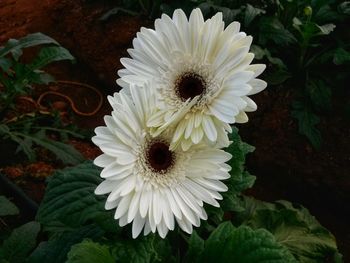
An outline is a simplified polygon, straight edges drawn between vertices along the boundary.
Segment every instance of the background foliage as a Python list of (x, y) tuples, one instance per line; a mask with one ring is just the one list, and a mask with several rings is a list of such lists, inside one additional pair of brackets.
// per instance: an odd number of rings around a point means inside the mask
[[(253, 147), (241, 141), (236, 128), (231, 137), (233, 143), (227, 150), (234, 156), (230, 162), (232, 167), (231, 178), (226, 181), (229, 190), (221, 203), (221, 208), (212, 209), (207, 207), (209, 218), (189, 236), (176, 228), (165, 239), (161, 239), (156, 233), (136, 239), (132, 239), (130, 226), (120, 228), (113, 218), (113, 211), (104, 211), (105, 197), (94, 195), (94, 189), (102, 180), (99, 176), (101, 171), (89, 161), (58, 171), (49, 179), (45, 196), (40, 206), (35, 222), (31, 222), (17, 228), (3, 237), (0, 253), (0, 262), (51, 262), (55, 263), (66, 262), (136, 262), (214, 262), (225, 262), (232, 261), (240, 263), (257, 262), (320, 262), (330, 259), (335, 262), (341, 262), (341, 256), (338, 252), (334, 236), (317, 222), (305, 208), (283, 201), (272, 203), (263, 202), (244, 196), (241, 192), (253, 185), (254, 177), (245, 170), (244, 164), (246, 154), (252, 151)], [(4, 211), (4, 207), (8, 207), (8, 213), (0, 216), (10, 216), (19, 212), (12, 204), (2, 196), (0, 202), (0, 211)]]
[[(68, 50), (59, 45), (57, 41), (41, 33), (33, 33), (19, 39), (10, 39), (5, 45), (0, 47), (0, 118), (1, 122), (0, 127), (0, 139), (4, 141), (8, 140), (18, 145), (16, 153), (23, 152), (30, 161), (34, 161), (36, 157), (35, 145), (45, 148), (52, 153), (61, 161), (65, 164), (77, 164), (83, 161), (81, 154), (70, 145), (63, 143), (71, 136), (78, 138), (85, 138), (74, 127), (68, 126), (64, 127), (57, 113), (52, 114), (45, 112), (41, 112), (40, 109), (36, 109), (32, 112), (28, 113), (24, 113), (16, 111), (16, 102), (19, 97), (26, 97), (32, 95), (33, 85), (48, 84), (55, 81), (54, 77), (42, 70), (46, 66), (51, 63), (64, 60), (74, 61), (74, 58)], [(41, 47), (34, 58), (29, 62), (22, 61), (23, 49), (32, 48), (37, 46)], [(54, 140), (48, 133), (54, 134), (60, 140)]]

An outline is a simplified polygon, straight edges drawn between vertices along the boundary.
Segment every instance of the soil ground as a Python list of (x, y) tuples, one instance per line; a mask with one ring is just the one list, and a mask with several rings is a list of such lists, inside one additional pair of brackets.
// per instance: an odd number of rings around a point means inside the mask
[[(323, 145), (320, 151), (314, 150), (303, 136), (298, 134), (296, 122), (290, 117), (290, 104), (294, 95), (283, 87), (278, 90), (271, 88), (254, 97), (259, 107), (258, 111), (249, 115), (250, 123), (239, 126), (243, 139), (256, 147), (256, 151), (249, 155), (247, 165), (250, 171), (257, 176), (257, 181), (251, 193), (258, 198), (268, 201), (285, 199), (302, 204), (310, 210), (322, 224), (333, 232), (337, 239), (339, 247), (346, 260), (350, 260), (350, 205), (350, 177), (349, 173), (350, 161), (350, 129), (349, 120), (344, 119), (335, 106), (333, 114), (323, 118), (319, 127), (323, 136)], [(151, 26), (153, 22), (141, 17), (117, 16), (102, 23), (99, 19), (110, 7), (102, 1), (64, 0), (0, 0), (0, 46), (10, 38), (19, 38), (29, 33), (42, 32), (54, 38), (70, 51), (77, 59), (77, 64), (62, 63), (49, 68), (49, 72), (53, 74), (57, 79), (77, 81), (95, 86), (104, 94), (111, 94), (119, 89), (115, 82), (117, 70), (121, 67), (120, 58), (127, 55), (126, 49), (131, 47), (131, 41), (141, 26)], [(102, 116), (109, 112), (109, 107), (105, 102), (103, 107), (96, 115), (89, 117), (77, 117), (76, 121), (80, 126), (92, 128), (103, 123)], [(73, 99), (83, 95), (87, 97), (84, 105), (79, 106), (86, 108), (93, 107), (96, 103), (93, 96), (75, 91), (71, 95)], [(335, 104), (350, 102), (345, 98), (335, 98)]]

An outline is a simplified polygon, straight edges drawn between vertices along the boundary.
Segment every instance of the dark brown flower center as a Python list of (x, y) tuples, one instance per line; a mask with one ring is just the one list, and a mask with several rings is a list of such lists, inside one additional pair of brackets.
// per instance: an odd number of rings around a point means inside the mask
[(182, 75), (176, 82), (176, 91), (178, 96), (184, 101), (185, 101), (190, 98), (192, 99), (198, 95), (201, 95), (205, 90), (205, 83), (203, 79), (200, 75), (190, 72)]
[(150, 145), (146, 151), (147, 160), (149, 165), (154, 171), (159, 172), (166, 172), (173, 164), (174, 160), (174, 156), (173, 152), (169, 150), (169, 145), (163, 142), (154, 142), (154, 143)]

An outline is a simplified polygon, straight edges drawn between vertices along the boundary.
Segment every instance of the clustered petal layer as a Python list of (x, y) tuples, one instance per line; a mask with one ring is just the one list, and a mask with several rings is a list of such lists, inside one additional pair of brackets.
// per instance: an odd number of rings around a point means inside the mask
[(96, 135), (92, 139), (95, 144), (99, 146), (104, 153), (95, 159), (94, 163), (102, 168), (101, 177), (105, 179), (95, 190), (96, 194), (109, 194), (105, 205), (105, 209), (116, 209), (115, 218), (119, 220), (119, 225), (123, 226), (132, 222), (132, 235), (135, 239), (143, 230), (145, 235), (151, 232), (158, 232), (160, 236), (164, 238), (169, 230), (173, 230), (176, 222), (182, 230), (188, 233), (192, 233), (193, 226), (200, 226), (200, 219), (207, 220), (207, 215), (203, 207), (204, 203), (219, 207), (218, 201), (223, 198), (219, 192), (227, 191), (227, 186), (220, 181), (230, 177), (229, 173), (230, 167), (225, 163), (231, 158), (230, 154), (202, 143), (191, 147), (187, 152), (180, 149), (169, 149), (172, 132), (169, 130), (154, 138), (150, 133), (150, 128), (146, 125), (150, 117), (154, 112), (156, 103), (154, 92), (146, 87), (125, 88), (120, 92), (108, 97), (110, 103), (113, 109), (111, 116), (105, 116), (105, 126), (95, 128)]
[(251, 64), (254, 56), (249, 50), (253, 38), (240, 31), (240, 26), (239, 22), (233, 22), (225, 28), (221, 13), (218, 13), (210, 19), (204, 21), (200, 8), (193, 10), (188, 20), (182, 9), (174, 12), (172, 19), (165, 15), (155, 21), (155, 29), (142, 28), (133, 41), (133, 48), (128, 50), (131, 58), (122, 58), (121, 63), (126, 67), (118, 72), (120, 79), (116, 82), (124, 88), (131, 84), (144, 85), (150, 80), (154, 81), (151, 88), (157, 90), (157, 109), (148, 121), (147, 125), (152, 128), (151, 132), (154, 137), (161, 134), (169, 128), (175, 129), (171, 139), (171, 148), (175, 149), (179, 146), (186, 151), (193, 145), (203, 142), (220, 147), (228, 146), (227, 132), (231, 132), (229, 124), (247, 122), (248, 118), (245, 112), (255, 111), (257, 107), (253, 100), (248, 97), (261, 91), (266, 87), (266, 82), (256, 78), (266, 69), (264, 64)]

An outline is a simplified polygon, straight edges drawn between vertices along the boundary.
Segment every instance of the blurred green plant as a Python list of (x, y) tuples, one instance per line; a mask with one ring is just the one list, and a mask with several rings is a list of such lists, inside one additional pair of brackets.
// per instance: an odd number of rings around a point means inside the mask
[[(6, 115), (10, 111), (15, 109), (17, 96), (31, 96), (32, 85), (37, 84), (47, 84), (54, 81), (53, 77), (41, 69), (52, 62), (66, 60), (74, 61), (74, 58), (69, 51), (61, 46), (53, 39), (41, 33), (33, 33), (19, 39), (10, 39), (5, 45), (0, 47), (0, 119), (2, 123), (0, 125), (0, 138), (3, 140), (10, 140), (19, 145), (16, 152), (23, 151), (30, 161), (35, 161), (36, 155), (34, 145), (38, 145), (54, 153), (58, 159), (67, 164), (78, 164), (84, 159), (73, 147), (62, 142), (53, 139), (48, 136), (48, 133), (55, 133), (59, 139), (65, 141), (68, 135), (79, 138), (83, 137), (77, 132), (75, 132), (69, 127), (64, 128), (57, 115), (52, 114), (44, 116), (38, 113), (27, 114), (19, 113), (11, 119), (5, 119)], [(43, 45), (47, 45), (40, 48), (35, 57), (28, 63), (24, 63), (21, 59), (24, 48), (36, 47)], [(43, 124), (44, 119), (50, 123)]]
[(37, 156), (36, 149), (36, 145), (46, 149), (55, 155), (57, 159), (61, 160), (65, 164), (71, 164), (75, 165), (81, 163), (84, 159), (80, 153), (72, 146), (66, 143), (69, 137), (72, 137), (84, 139), (86, 137), (74, 126), (63, 126), (58, 115), (53, 115), (45, 116), (33, 114), (29, 116), (27, 115), (16, 120), (16, 121), (5, 124), (0, 124), (0, 137), (4, 140), (8, 139), (18, 144), (16, 153), (21, 152), (25, 154), (29, 161), (35, 161)]
[[(54, 78), (50, 75), (41, 70), (42, 68), (55, 61), (68, 60), (74, 61), (74, 58), (67, 49), (62, 47), (53, 39), (41, 33), (33, 33), (35, 34), (30, 34), (18, 40), (14, 39), (10, 39), (5, 45), (0, 47), (0, 84), (3, 88), (0, 97), (0, 114), (3, 114), (5, 111), (14, 106), (15, 98), (20, 95), (29, 95), (33, 84), (47, 84), (54, 81)], [(23, 49), (46, 44), (51, 46), (42, 47), (35, 58), (29, 63), (25, 63), (20, 60), (23, 53)]]

